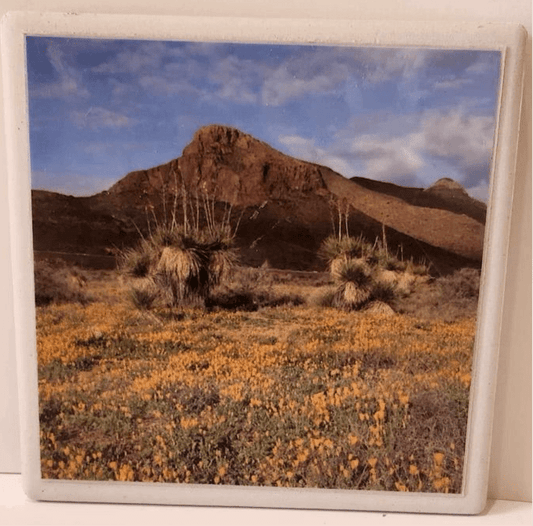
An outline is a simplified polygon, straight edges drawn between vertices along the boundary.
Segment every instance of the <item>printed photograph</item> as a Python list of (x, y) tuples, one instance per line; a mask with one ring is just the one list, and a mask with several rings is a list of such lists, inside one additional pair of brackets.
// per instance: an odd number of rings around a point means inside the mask
[(462, 493), (469, 401), (485, 228), (500, 85), (501, 52), (477, 50), (95, 39), (27, 36), (26, 40), (38, 368), (41, 477), (45, 479), (452, 493)]

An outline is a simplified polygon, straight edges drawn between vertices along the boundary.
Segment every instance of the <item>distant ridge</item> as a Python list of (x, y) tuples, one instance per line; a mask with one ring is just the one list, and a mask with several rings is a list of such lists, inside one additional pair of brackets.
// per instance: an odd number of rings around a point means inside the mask
[(444, 273), (463, 266), (479, 266), (483, 247), (485, 208), (483, 204), (471, 199), (457, 183), (444, 180), (426, 190), (411, 188), (360, 178), (348, 179), (324, 166), (292, 158), (238, 129), (220, 125), (209, 125), (198, 130), (179, 158), (152, 168), (129, 173), (106, 191), (87, 198), (77, 198), (37, 191), (33, 192), (35, 247), (40, 250), (74, 250), (91, 253), (108, 253), (112, 248), (132, 244), (139, 236), (137, 229), (147, 233), (147, 223), (155, 217), (161, 217), (175, 206), (181, 211), (183, 192), (192, 200), (206, 192), (217, 200), (217, 209), (222, 211), (225, 203), (232, 203), (235, 220), (241, 218), (237, 239), (243, 263), (259, 266), (267, 259), (274, 268), (321, 269), (325, 265), (318, 256), (318, 249), (323, 239), (332, 232), (337, 215), (335, 203), (350, 207), (348, 226), (351, 234), (373, 241), (385, 232), (389, 249), (399, 251), (406, 257), (431, 261), (437, 272)]
[(360, 177), (353, 177), (351, 180), (362, 186), (378, 192), (397, 197), (415, 206), (433, 208), (437, 208), (468, 216), (484, 224), (486, 220), (486, 214), (487, 208), (486, 204), (469, 196), (466, 190), (458, 183), (448, 178), (441, 178), (426, 189), (413, 187), (405, 187), (386, 182), (372, 180)]

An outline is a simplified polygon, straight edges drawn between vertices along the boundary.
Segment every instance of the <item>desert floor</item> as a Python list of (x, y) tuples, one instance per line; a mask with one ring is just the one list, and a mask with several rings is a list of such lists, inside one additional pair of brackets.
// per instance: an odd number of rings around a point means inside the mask
[(453, 300), (441, 285), (412, 280), (410, 293), (396, 306), (397, 313), (350, 312), (325, 306), (319, 300), (333, 287), (326, 276), (273, 273), (247, 270), (246, 287), (257, 292), (255, 300), (231, 307), (139, 310), (129, 302), (127, 281), (114, 271), (68, 272), (88, 301), (51, 302), (37, 308), (41, 465), (43, 478), (137, 481), (436, 492), (461, 492), (476, 309), (464, 308), (464, 298)]

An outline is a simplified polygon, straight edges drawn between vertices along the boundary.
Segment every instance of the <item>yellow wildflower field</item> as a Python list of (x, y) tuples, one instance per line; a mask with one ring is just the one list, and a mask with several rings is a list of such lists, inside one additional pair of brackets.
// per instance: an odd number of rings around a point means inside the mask
[(37, 318), (40, 412), (41, 469), (43, 478), (331, 488), (434, 492), (461, 492), (461, 488), (475, 319), (471, 317), (451, 322), (338, 310), (310, 305), (265, 307), (256, 311), (183, 309), (140, 313), (125, 301), (116, 282), (108, 286), (108, 295), (87, 305), (53, 304), (38, 308)]

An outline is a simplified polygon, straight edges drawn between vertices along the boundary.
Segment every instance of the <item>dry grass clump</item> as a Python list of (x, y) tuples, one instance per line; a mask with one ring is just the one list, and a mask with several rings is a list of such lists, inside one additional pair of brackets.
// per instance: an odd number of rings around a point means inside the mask
[[(236, 255), (231, 246), (231, 242), (224, 239), (224, 233), (208, 235), (205, 231), (186, 233), (185, 230), (177, 227), (172, 229), (160, 227), (149, 238), (142, 241), (138, 247), (125, 251), (122, 257), (122, 270), (133, 279), (132, 294), (135, 303), (139, 299), (145, 308), (159, 297), (163, 299), (167, 305), (174, 307), (180, 305), (194, 303), (202, 305), (209, 299), (212, 291), (229, 273), (236, 261)], [(135, 282), (140, 279), (148, 279), (149, 287), (145, 283), (140, 285)]]
[(119, 265), (124, 273), (134, 278), (144, 278), (149, 275), (151, 265), (153, 261), (157, 256), (155, 252), (155, 246), (144, 238), (137, 247), (125, 249), (119, 256)]
[(361, 260), (351, 259), (336, 259), (332, 261), (330, 267), (332, 276), (337, 284), (337, 289), (333, 301), (334, 306), (350, 310), (358, 309), (368, 301), (372, 294), (373, 280), (370, 268)]
[(477, 312), (480, 282), (480, 269), (462, 268), (447, 276), (443, 276), (427, 282), (418, 283), (412, 293), (400, 299), (398, 303), (400, 312), (415, 315), (422, 318), (437, 319), (442, 319), (449, 322), (463, 318), (475, 316)]
[(219, 287), (213, 295), (210, 302), (210, 307), (231, 310), (255, 311), (262, 308), (289, 305), (295, 306), (302, 305), (305, 301), (301, 294), (296, 293), (277, 283), (279, 278), (268, 272), (265, 268), (235, 267), (232, 278), (224, 287)]
[(34, 273), (35, 301), (37, 306), (43, 306), (55, 303), (62, 303), (77, 302), (85, 305), (93, 299), (84, 291), (87, 279), (83, 272), (78, 269), (69, 267), (65, 264), (58, 261), (44, 261), (35, 261), (34, 268)]
[(480, 286), (480, 270), (472, 268), (463, 268), (454, 272), (453, 274), (439, 278), (436, 282), (439, 287), (440, 287), (442, 296), (448, 298), (456, 300), (473, 300), (477, 302)]
[(380, 278), (383, 268), (379, 265), (377, 256), (379, 248), (373, 247), (360, 238), (356, 239), (348, 236), (335, 237), (330, 235), (323, 244), (321, 253), (324, 257), (328, 257), (329, 269), (336, 286), (335, 293), (327, 291), (319, 303), (325, 306), (332, 306), (348, 310), (358, 310), (364, 307), (369, 303), (373, 301), (390, 304), (394, 302), (396, 295), (396, 284), (391, 282), (387, 283)]
[(376, 238), (374, 244), (370, 244), (361, 237), (355, 238), (341, 233), (327, 237), (321, 246), (320, 253), (323, 258), (327, 260), (331, 275), (336, 284), (336, 290), (333, 294), (328, 289), (319, 300), (318, 304), (326, 306), (333, 306), (350, 310), (358, 310), (368, 306), (372, 302), (378, 302), (372, 309), (380, 309), (380, 304), (389, 305), (386, 309), (381, 305), (381, 310), (390, 313), (400, 295), (407, 295), (411, 292), (412, 286), (417, 280), (427, 278), (429, 274), (429, 269), (425, 264), (416, 263), (412, 260), (406, 261), (393, 255), (388, 248), (384, 232), (383, 239)]
[(160, 293), (159, 289), (152, 279), (148, 278), (139, 280), (130, 287), (128, 292), (130, 301), (139, 310), (150, 310), (159, 297)]
[(366, 256), (372, 252), (372, 245), (366, 241), (362, 236), (356, 238), (346, 235), (329, 235), (323, 242), (319, 250), (319, 253), (322, 258), (328, 261), (332, 261), (339, 258), (361, 258)]

